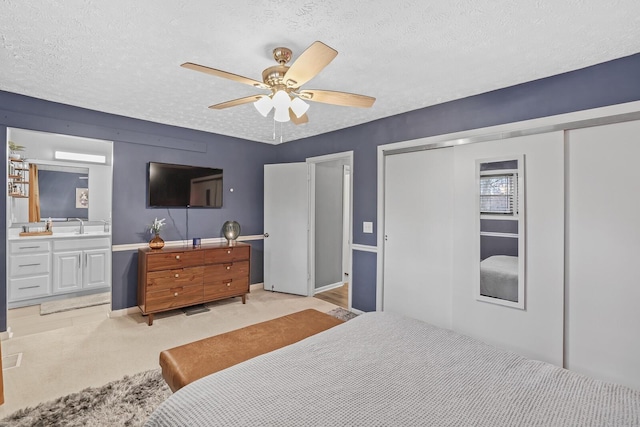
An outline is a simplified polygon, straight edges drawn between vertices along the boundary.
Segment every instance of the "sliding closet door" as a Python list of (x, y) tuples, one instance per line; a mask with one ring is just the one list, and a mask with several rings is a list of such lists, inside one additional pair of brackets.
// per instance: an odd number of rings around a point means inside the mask
[[(531, 358), (562, 366), (563, 360), (564, 258), (564, 142), (563, 131), (457, 146), (455, 148), (455, 207), (453, 289), (453, 329), (462, 333)], [(487, 162), (524, 155), (522, 166), (524, 179), (525, 241), (524, 256), (519, 259), (524, 262), (525, 288), (524, 309), (505, 306), (477, 299), (475, 291), (480, 282), (480, 263), (479, 184), (477, 162)]]
[(640, 231), (640, 168), (638, 164), (640, 157), (640, 121), (581, 129), (568, 132), (568, 180), (567, 287), (566, 364), (569, 369), (602, 379), (628, 385), (640, 390)]
[(417, 152), (392, 155), (385, 158), (385, 197), (383, 301), (383, 310), (413, 317), (441, 327), (451, 328), (452, 227), (453, 209), (453, 149), (444, 148)]

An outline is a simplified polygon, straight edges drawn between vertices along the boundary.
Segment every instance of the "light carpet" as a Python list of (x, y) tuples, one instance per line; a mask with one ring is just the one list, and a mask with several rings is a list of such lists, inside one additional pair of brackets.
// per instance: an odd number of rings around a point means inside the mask
[(105, 293), (101, 293), (83, 296), (45, 302), (40, 305), (40, 314), (43, 315), (67, 311), (75, 309), (89, 307), (98, 305), (109, 304), (111, 301), (111, 295), (110, 291)]
[[(36, 427), (79, 426), (142, 426), (153, 411), (158, 406), (172, 394), (162, 376), (160, 369), (154, 369), (117, 380), (100, 387), (91, 387), (46, 403), (42, 403), (34, 407), (26, 408), (18, 411), (0, 421), (0, 427), (21, 427), (32, 426)], [(346, 321), (357, 315), (341, 308), (337, 308), (326, 313)]]

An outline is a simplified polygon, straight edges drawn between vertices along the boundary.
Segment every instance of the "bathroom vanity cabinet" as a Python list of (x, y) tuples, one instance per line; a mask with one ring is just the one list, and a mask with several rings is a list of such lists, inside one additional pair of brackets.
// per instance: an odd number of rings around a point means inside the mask
[(50, 297), (73, 293), (79, 294), (101, 288), (109, 289), (111, 285), (111, 246), (109, 233), (95, 233), (80, 235), (72, 233), (56, 235), (54, 231), (53, 236), (9, 238), (9, 247), (8, 302), (10, 307), (24, 306), (31, 302), (35, 304), (45, 301)]
[(108, 238), (85, 238), (81, 239), (61, 239), (53, 242), (53, 274), (52, 293), (57, 294), (109, 286), (110, 282), (110, 247)]

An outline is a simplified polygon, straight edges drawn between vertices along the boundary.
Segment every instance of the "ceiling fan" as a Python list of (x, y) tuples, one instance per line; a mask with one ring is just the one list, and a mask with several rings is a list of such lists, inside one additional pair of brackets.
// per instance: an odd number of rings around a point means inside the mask
[(309, 106), (304, 100), (336, 105), (366, 108), (371, 107), (376, 99), (372, 97), (344, 92), (310, 89), (301, 89), (301, 86), (313, 78), (337, 56), (338, 52), (320, 41), (316, 41), (307, 48), (290, 66), (286, 65), (292, 59), (292, 51), (285, 47), (278, 47), (273, 50), (273, 57), (279, 64), (265, 69), (262, 73), (262, 82), (235, 74), (189, 62), (183, 63), (182, 67), (246, 84), (261, 89), (271, 90), (271, 94), (259, 94), (228, 101), (210, 106), (210, 108), (219, 110), (253, 102), (258, 111), (265, 117), (274, 108), (274, 120), (281, 122), (291, 121), (295, 124), (302, 124), (308, 122), (306, 112)]

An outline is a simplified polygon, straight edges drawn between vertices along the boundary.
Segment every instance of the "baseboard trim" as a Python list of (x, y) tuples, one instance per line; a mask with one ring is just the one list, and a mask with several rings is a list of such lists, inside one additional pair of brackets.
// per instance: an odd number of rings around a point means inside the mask
[(314, 289), (314, 295), (320, 293), (334, 289), (338, 288), (344, 285), (344, 282), (337, 282), (335, 283), (323, 286), (319, 288)]
[(13, 333), (10, 326), (8, 326), (6, 331), (0, 332), (0, 341), (5, 341), (13, 337)]
[(108, 317), (111, 318), (116, 318), (130, 315), (138, 313), (141, 313), (139, 307), (135, 306), (136, 307), (131, 307), (123, 309), (117, 310), (113, 310), (108, 313)]

